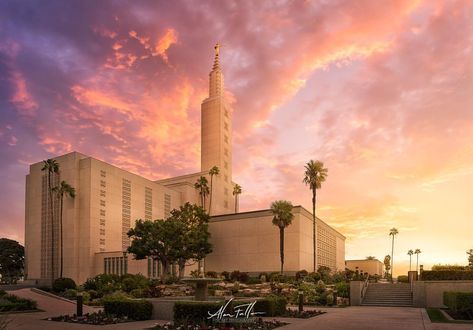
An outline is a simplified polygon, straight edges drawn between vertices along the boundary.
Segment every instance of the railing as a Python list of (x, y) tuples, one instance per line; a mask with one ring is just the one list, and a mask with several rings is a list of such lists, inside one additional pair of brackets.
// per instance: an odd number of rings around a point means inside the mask
[(369, 284), (369, 277), (367, 277), (363, 284), (363, 286), (361, 292), (361, 302), (364, 299), (366, 292), (367, 289)]

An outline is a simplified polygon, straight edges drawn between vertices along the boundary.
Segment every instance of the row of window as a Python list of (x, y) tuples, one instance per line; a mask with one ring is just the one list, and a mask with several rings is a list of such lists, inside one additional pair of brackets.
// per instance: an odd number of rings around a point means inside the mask
[(128, 258), (126, 257), (108, 257), (104, 258), (104, 273), (107, 274), (111, 274), (122, 275), (127, 274), (128, 270)]

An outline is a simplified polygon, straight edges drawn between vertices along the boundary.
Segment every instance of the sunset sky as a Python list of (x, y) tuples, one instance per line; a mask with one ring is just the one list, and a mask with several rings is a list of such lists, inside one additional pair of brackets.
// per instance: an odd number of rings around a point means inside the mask
[(346, 236), (346, 259), (376, 256), (381, 260), (391, 251), (390, 227), (400, 230), (395, 242), (395, 273), (408, 270), (408, 249), (421, 248), (420, 262), (427, 268), (436, 263), (467, 264), (466, 250), (473, 247), (473, 1), (323, 1), (6, 1), (0, 1), (0, 184), (0, 236), (23, 241), (25, 180), (29, 164), (76, 150), (154, 180), (200, 171), (200, 103), (208, 93), (208, 76), (213, 60), (213, 44), (220, 42), (227, 97), (232, 106), (234, 122), (233, 154), (234, 180), (242, 186), (241, 211), (268, 208), (271, 201), (284, 198), (311, 210), (311, 192), (302, 183), (304, 164), (311, 159), (323, 161), (330, 172), (318, 195), (318, 215)]

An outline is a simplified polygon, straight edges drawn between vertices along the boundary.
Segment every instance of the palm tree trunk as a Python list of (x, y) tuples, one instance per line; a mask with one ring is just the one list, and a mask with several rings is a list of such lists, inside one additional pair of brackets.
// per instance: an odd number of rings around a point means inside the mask
[(284, 256), (284, 227), (280, 227), (280, 251), (281, 267), (280, 271), (281, 275), (283, 274)]
[(418, 272), (418, 260), (419, 254), (417, 254), (417, 258), (416, 267), (416, 272)]
[(237, 204), (238, 198), (238, 194), (235, 194), (235, 213), (239, 213), (237, 211)]
[(410, 254), (410, 264), (409, 271), (411, 271), (411, 260), (412, 256)]
[(394, 235), (391, 236), (393, 236), (392, 239), (392, 248), (391, 263), (391, 282), (393, 282), (393, 262), (394, 258), (393, 258), (394, 242)]
[(211, 215), (211, 206), (212, 202), (213, 188), (213, 175), (209, 176), (211, 177), (210, 188), (209, 205), (209, 215)]
[(60, 263), (60, 278), (63, 278), (63, 222), (63, 195), (61, 195), (60, 206), (60, 250), (61, 248), (60, 255), (61, 256)]
[(313, 205), (313, 272), (315, 272), (317, 271), (316, 266), (317, 262), (316, 239), (316, 217), (315, 213), (316, 205), (316, 189), (313, 189), (312, 203)]
[(54, 217), (52, 191), (51, 178), (51, 171), (48, 171), (48, 182), (49, 198), (50, 202), (51, 222), (51, 280), (54, 281), (54, 247), (55, 249), (54, 240)]

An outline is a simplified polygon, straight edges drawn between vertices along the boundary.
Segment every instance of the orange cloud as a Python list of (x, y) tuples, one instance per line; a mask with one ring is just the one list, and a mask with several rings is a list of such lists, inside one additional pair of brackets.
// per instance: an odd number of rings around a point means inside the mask
[(178, 40), (176, 31), (173, 29), (167, 29), (163, 37), (159, 39), (155, 46), (155, 53), (152, 54), (155, 55), (160, 55), (167, 64), (168, 61), (168, 57), (166, 52), (172, 44), (175, 44)]

